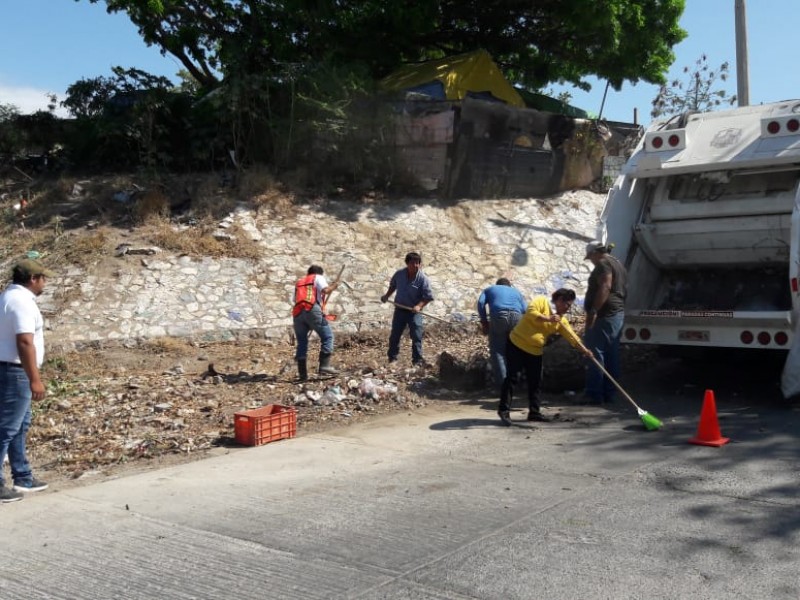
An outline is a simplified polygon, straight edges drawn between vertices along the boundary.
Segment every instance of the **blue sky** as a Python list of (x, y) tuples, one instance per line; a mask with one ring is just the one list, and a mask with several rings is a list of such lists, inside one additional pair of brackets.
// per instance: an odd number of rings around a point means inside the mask
[[(26, 113), (46, 106), (45, 93), (53, 92), (63, 99), (66, 88), (79, 79), (111, 75), (111, 66), (134, 67), (173, 79), (180, 66), (176, 59), (160, 54), (156, 48), (146, 46), (125, 15), (105, 13), (105, 3), (91, 4), (85, 0), (0, 0), (0, 75), (0, 102), (13, 104)], [(800, 0), (750, 0), (747, 4), (750, 98), (752, 104), (800, 97), (800, 70), (795, 66), (796, 47), (800, 17)], [(675, 48), (676, 60), (670, 72), (670, 78), (679, 77), (683, 66), (691, 66), (705, 52), (713, 69), (728, 60), (735, 76), (734, 0), (688, 0), (681, 23), (689, 36)], [(625, 84), (620, 91), (609, 90), (602, 116), (610, 120), (633, 121), (634, 108), (638, 108), (639, 122), (648, 123), (650, 104), (657, 92), (656, 86), (639, 83), (635, 85)], [(589, 94), (567, 87), (573, 94), (572, 103), (594, 114), (599, 114), (605, 83), (595, 81)], [(731, 77), (727, 87), (729, 93), (736, 93), (735, 77)], [(563, 88), (552, 86), (557, 92)]]

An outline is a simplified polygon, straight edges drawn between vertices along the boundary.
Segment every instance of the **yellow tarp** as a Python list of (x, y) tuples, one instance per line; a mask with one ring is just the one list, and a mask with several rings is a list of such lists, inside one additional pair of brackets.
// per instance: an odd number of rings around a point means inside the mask
[(443, 84), (446, 100), (463, 100), (469, 92), (487, 92), (496, 98), (514, 106), (525, 108), (525, 103), (515, 89), (510, 85), (485, 49), (442, 59), (404, 67), (383, 79), (380, 84), (383, 89), (391, 91), (400, 91), (416, 87), (437, 80)]

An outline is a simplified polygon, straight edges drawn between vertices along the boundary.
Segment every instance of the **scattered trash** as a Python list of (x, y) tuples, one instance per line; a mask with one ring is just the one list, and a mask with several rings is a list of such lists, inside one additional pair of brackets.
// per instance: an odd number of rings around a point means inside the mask
[(363, 397), (376, 400), (396, 395), (398, 392), (398, 386), (393, 383), (385, 382), (380, 380), (367, 377), (360, 383), (358, 388), (359, 392)]

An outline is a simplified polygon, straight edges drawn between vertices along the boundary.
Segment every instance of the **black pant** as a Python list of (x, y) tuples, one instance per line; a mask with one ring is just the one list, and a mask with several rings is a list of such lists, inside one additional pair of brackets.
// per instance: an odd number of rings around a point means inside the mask
[(518, 373), (524, 370), (526, 376), (528, 388), (528, 402), (529, 410), (533, 413), (540, 413), (540, 408), (538, 400), (542, 371), (543, 355), (534, 355), (520, 349), (510, 339), (506, 346), (506, 356), (507, 372), (502, 387), (498, 412), (506, 412), (510, 410), (513, 396), (513, 381)]

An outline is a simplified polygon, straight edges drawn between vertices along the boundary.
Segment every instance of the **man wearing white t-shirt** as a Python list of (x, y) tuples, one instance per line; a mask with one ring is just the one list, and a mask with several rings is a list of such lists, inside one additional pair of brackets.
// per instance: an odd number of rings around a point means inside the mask
[(295, 283), (294, 303), (292, 312), (294, 329), (297, 341), (297, 345), (295, 358), (297, 362), (300, 382), (308, 379), (307, 367), (308, 338), (310, 331), (314, 331), (320, 336), (321, 346), (319, 358), (319, 375), (334, 375), (339, 372), (330, 363), (331, 356), (334, 344), (334, 337), (332, 329), (322, 308), (325, 303), (325, 299), (339, 286), (337, 280), (329, 284), (325, 277), (323, 268), (318, 265), (311, 265), (307, 271), (307, 275)]
[(20, 500), (25, 492), (36, 492), (47, 488), (47, 484), (33, 477), (26, 453), (26, 437), (31, 421), (31, 401), (44, 399), (46, 392), (39, 372), (44, 356), (43, 318), (35, 300), (44, 290), (47, 278), (55, 275), (36, 260), (25, 259), (13, 266), (12, 282), (0, 295), (0, 465), (7, 454), (13, 478), (13, 488), (5, 488), (3, 470), (0, 468), (0, 502), (5, 503)]

